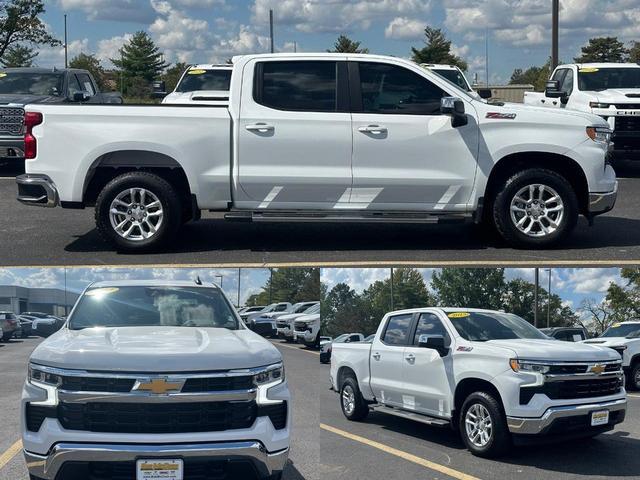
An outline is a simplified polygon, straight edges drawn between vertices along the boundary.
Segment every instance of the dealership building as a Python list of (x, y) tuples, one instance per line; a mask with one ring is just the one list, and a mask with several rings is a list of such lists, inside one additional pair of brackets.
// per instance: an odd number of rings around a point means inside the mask
[(0, 285), (0, 311), (12, 311), (16, 313), (20, 313), (29, 311), (34, 312), (40, 312), (60, 316), (65, 316), (70, 310), (79, 296), (79, 294), (62, 289), (54, 288), (36, 288), (7, 285)]

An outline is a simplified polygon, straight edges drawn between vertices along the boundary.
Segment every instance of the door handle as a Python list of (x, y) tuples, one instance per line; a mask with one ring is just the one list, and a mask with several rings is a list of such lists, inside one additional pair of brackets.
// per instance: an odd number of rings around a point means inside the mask
[(360, 126), (358, 129), (359, 132), (377, 134), (377, 135), (387, 133), (387, 128), (383, 126), (375, 125), (370, 125), (366, 126)]
[(245, 126), (245, 129), (249, 131), (256, 131), (262, 133), (271, 132), (269, 131), (274, 131), (275, 127), (271, 125), (264, 123), (257, 123), (255, 124), (250, 124)]
[(381, 356), (380, 353), (377, 352), (372, 355), (372, 356), (376, 361), (380, 360)]
[(413, 363), (415, 360), (415, 355), (413, 354), (407, 354), (405, 358), (409, 363)]

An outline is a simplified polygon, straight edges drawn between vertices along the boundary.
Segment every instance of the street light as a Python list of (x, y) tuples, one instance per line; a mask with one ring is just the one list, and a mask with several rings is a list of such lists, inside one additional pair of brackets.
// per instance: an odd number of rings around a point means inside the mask
[(551, 268), (547, 268), (549, 269), (545, 269), (548, 273), (548, 291), (547, 320), (547, 328), (551, 327), (550, 326), (551, 301), (551, 272), (552, 274)]

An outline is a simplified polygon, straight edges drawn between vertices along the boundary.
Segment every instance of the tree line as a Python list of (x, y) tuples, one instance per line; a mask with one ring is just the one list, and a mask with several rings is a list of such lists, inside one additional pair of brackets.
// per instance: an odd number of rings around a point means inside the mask
[[(366, 335), (375, 333), (381, 319), (388, 311), (420, 307), (439, 306), (501, 310), (515, 314), (534, 324), (535, 311), (535, 284), (521, 278), (506, 280), (504, 268), (444, 268), (434, 273), (428, 286), (419, 270), (411, 268), (400, 268), (393, 271), (393, 286), (390, 278), (374, 282), (360, 293), (345, 283), (339, 283), (330, 289), (324, 283), (321, 287), (321, 314), (324, 334), (333, 336), (349, 332), (360, 332)], [(640, 268), (627, 268), (620, 271), (625, 284), (610, 283), (605, 298), (600, 302), (588, 298), (575, 310), (566, 304), (558, 294), (551, 294), (542, 286), (538, 285), (538, 328), (547, 327), (547, 318), (551, 327), (580, 325), (585, 328), (593, 335), (599, 335), (613, 323), (640, 317)]]
[(319, 300), (320, 284), (320, 268), (283, 268), (281, 269), (271, 269), (269, 278), (261, 288), (260, 292), (250, 295), (245, 303), (248, 306), (267, 305), (271, 303), (284, 302), (289, 302), (294, 303), (298, 302)]

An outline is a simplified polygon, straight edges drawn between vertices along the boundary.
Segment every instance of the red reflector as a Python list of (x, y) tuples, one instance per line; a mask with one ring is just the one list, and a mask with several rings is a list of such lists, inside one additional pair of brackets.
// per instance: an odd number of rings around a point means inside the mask
[(32, 133), (32, 129), (43, 122), (43, 115), (39, 112), (25, 112), (24, 121), (25, 126), (24, 149), (25, 159), (32, 159), (36, 158), (37, 152), (37, 142)]

